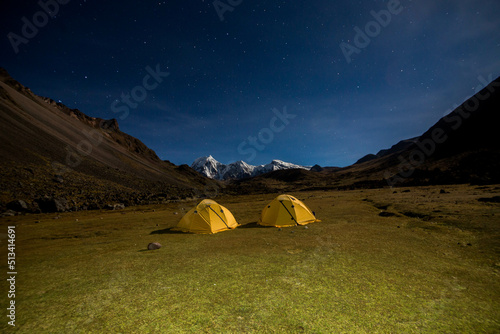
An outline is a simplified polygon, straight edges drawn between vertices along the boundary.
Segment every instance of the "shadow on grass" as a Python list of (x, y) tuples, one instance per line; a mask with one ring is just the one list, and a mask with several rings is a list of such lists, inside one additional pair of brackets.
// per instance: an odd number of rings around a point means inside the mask
[[(151, 235), (158, 234), (190, 234), (185, 232), (173, 230), (173, 228), (169, 228), (160, 230), (153, 231), (149, 234)], [(257, 224), (259, 223), (255, 222), (251, 222), (243, 225), (240, 225), (237, 227), (238, 229), (243, 228), (274, 228), (274, 226), (262, 226)]]
[(136, 252), (154, 252), (159, 250), (157, 249), (152, 249), (152, 250), (145, 248), (147, 249), (141, 249)]
[(156, 234), (186, 234), (185, 232), (172, 230), (174, 228), (169, 228), (165, 229), (153, 231), (150, 233), (151, 235)]
[(275, 226), (264, 226), (260, 225), (256, 222), (253, 222), (238, 226), (238, 228), (272, 228)]

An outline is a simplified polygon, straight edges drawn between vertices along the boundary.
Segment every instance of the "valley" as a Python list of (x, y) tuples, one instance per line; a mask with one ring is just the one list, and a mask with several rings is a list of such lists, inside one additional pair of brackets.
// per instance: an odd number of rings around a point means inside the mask
[[(297, 192), (293, 194), (309, 206), (322, 221), (304, 226), (278, 229), (255, 226), (261, 210), (276, 194), (215, 197), (216, 201), (231, 210), (240, 226), (234, 230), (206, 236), (169, 231), (197, 201), (182, 201), (162, 205), (136, 206), (117, 211), (90, 211), (10, 217), (0, 220), (0, 228), (5, 232), (8, 225), (16, 225), (18, 266), (17, 267), (17, 333), (54, 332), (95, 333), (119, 329), (124, 332), (238, 332), (251, 333), (274, 332), (300, 333), (337, 332), (499, 332), (500, 270), (500, 205), (495, 200), (500, 194), (500, 185), (480, 186), (453, 185), (387, 189)], [(159, 242), (163, 247), (152, 252), (146, 249), (149, 242)], [(1, 299), (1, 308), (6, 307), (6, 299)], [(5, 292), (8, 284), (5, 280), (1, 286)], [(7, 271), (3, 262), (0, 270)], [(2, 245), (7, 235), (2, 234)]]
[(211, 1), (82, 1), (42, 0), (37, 1), (4, 1), (0, 14), (3, 39), (0, 78), (0, 269), (1, 333), (39, 334), (164, 333), (292, 334), (347, 333), (500, 333), (500, 58), (500, 1), (389, 1), (382, 6), (375, 1)]

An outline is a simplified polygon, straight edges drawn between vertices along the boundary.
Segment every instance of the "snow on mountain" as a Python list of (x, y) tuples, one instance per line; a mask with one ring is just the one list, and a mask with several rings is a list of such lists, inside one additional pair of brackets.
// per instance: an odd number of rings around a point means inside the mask
[(195, 160), (191, 166), (191, 168), (208, 177), (214, 179), (218, 179), (217, 177), (219, 172), (219, 168), (220, 170), (224, 165), (215, 160), (211, 155), (207, 157), (201, 157)]
[(191, 166), (195, 170), (204, 175), (210, 178), (219, 180), (238, 179), (252, 177), (276, 170), (291, 169), (310, 169), (310, 167), (302, 166), (278, 160), (273, 160), (270, 164), (256, 166), (250, 165), (243, 161), (234, 162), (226, 165), (219, 162), (211, 156), (205, 157), (201, 157), (195, 160)]

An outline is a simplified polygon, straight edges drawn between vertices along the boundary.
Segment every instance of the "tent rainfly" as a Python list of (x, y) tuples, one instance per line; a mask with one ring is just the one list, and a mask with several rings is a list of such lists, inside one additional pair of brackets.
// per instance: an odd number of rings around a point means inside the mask
[(286, 227), (300, 225), (304, 225), (315, 222), (320, 222), (313, 213), (303, 202), (292, 196), (288, 195), (280, 195), (263, 208), (259, 222), (259, 225), (265, 226)]
[(227, 230), (236, 228), (238, 225), (232, 213), (228, 209), (212, 200), (206, 199), (202, 201), (195, 207), (185, 214), (175, 228), (171, 230), (201, 234), (212, 234)]

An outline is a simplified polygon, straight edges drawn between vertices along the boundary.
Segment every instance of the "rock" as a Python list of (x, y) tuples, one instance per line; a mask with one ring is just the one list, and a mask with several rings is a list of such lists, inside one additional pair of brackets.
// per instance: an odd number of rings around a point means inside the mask
[(0, 213), (0, 217), (3, 217), (14, 216), (18, 213), (12, 210), (7, 210), (7, 211), (1, 214)]
[(121, 203), (117, 203), (119, 204), (115, 204), (114, 207), (115, 210), (120, 210), (125, 209), (125, 204)]
[(62, 184), (64, 183), (64, 180), (62, 176), (60, 175), (55, 175), (53, 179), (54, 182)]
[(28, 207), (25, 201), (21, 200), (16, 200), (9, 202), (7, 205), (7, 209), (9, 209), (18, 212), (24, 212), (28, 211)]
[(448, 192), (446, 190), (442, 189), (440, 190), (440, 194), (447, 194)]
[(116, 210), (125, 209), (125, 205), (122, 203), (117, 203), (119, 204), (114, 204), (112, 205), (108, 204), (104, 206), (105, 209), (110, 210)]
[(68, 210), (68, 204), (66, 199), (64, 198), (57, 198), (52, 200), (55, 206), (57, 212), (63, 212)]
[(68, 210), (68, 203), (66, 199), (64, 198), (54, 198), (46, 196), (45, 197), (37, 199), (36, 202), (38, 205), (41, 211), (45, 213), (50, 212), (64, 212)]
[(101, 120), (100, 124), (99, 125), (102, 129), (107, 130), (112, 130), (117, 131), (119, 130), (119, 126), (117, 120), (113, 118), (114, 119), (106, 120)]
[(31, 208), (31, 212), (34, 213), (42, 213), (42, 212), (38, 204), (35, 199), (35, 201), (32, 201), (30, 206)]
[(148, 246), (148, 250), (154, 250), (159, 249), (163, 246), (161, 244), (157, 242), (152, 242), (154, 243), (149, 243)]

